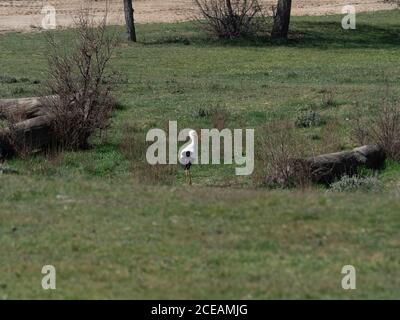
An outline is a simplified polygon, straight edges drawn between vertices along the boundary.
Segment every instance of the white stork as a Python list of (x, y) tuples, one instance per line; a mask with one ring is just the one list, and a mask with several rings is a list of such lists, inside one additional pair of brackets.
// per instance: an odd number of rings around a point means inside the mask
[(179, 162), (183, 165), (186, 179), (189, 185), (192, 185), (192, 180), (190, 170), (191, 167), (197, 158), (197, 135), (196, 131), (192, 130), (189, 133), (190, 143), (180, 151), (179, 160)]

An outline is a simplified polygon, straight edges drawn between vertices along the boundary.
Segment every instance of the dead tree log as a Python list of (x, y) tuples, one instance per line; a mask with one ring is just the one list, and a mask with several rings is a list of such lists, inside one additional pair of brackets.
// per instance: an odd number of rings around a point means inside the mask
[(0, 119), (18, 119), (23, 120), (45, 115), (46, 114), (45, 105), (46, 100), (50, 98), (53, 99), (57, 96), (50, 96), (48, 97), (34, 97), (30, 98), (8, 99), (4, 99), (0, 100)]
[(318, 183), (329, 184), (345, 175), (354, 175), (362, 167), (377, 170), (383, 167), (386, 157), (385, 152), (378, 145), (368, 145), (356, 148), (351, 151), (338, 152), (336, 153), (322, 155), (310, 158), (305, 160), (306, 166), (310, 173), (312, 181)]
[(22, 121), (11, 126), (0, 130), (0, 158), (5, 158), (25, 149), (33, 151), (39, 151), (49, 146), (53, 141), (53, 135), (51, 131), (52, 116), (44, 115)]

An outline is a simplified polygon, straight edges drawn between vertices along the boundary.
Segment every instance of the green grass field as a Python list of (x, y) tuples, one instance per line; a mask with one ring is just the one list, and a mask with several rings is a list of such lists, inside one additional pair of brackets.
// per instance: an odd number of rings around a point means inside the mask
[[(328, 298), (354, 299), (361, 298), (400, 298), (400, 164), (391, 163), (378, 175), (385, 189), (377, 193), (332, 193), (321, 187), (314, 187), (303, 190), (271, 190), (254, 188), (251, 177), (235, 177), (233, 166), (197, 166), (193, 168), (194, 187), (188, 188), (184, 183), (183, 172), (178, 169), (168, 185), (143, 184), (137, 181), (132, 161), (120, 150), (124, 126), (134, 123), (142, 133), (153, 127), (165, 128), (168, 120), (177, 120), (180, 128), (212, 128), (212, 118), (199, 115), (201, 109), (222, 108), (229, 112), (228, 128), (255, 128), (256, 134), (264, 124), (283, 119), (294, 121), (301, 110), (316, 110), (336, 127), (340, 150), (355, 147), (349, 133), (359, 104), (366, 115), (380, 103), (388, 87), (392, 96), (400, 95), (400, 10), (384, 12), (357, 14), (357, 30), (347, 31), (341, 29), (341, 16), (297, 17), (293, 19), (291, 41), (273, 44), (267, 39), (219, 42), (210, 39), (192, 23), (138, 25), (139, 44), (122, 43), (112, 61), (113, 68), (123, 74), (116, 93), (118, 105), (106, 140), (94, 139), (91, 150), (65, 153), (55, 158), (40, 155), (22, 160), (8, 160), (6, 165), (19, 169), (20, 175), (0, 175), (0, 298), (103, 299), (171, 299), (176, 298), (199, 299)], [(46, 44), (42, 34), (10, 34), (0, 35), (0, 98), (40, 95), (46, 68)], [(57, 291), (44, 291), (41, 286), (41, 267), (48, 263), (57, 268)], [(346, 291), (341, 288), (342, 267), (349, 264), (357, 268), (357, 290)], [(308, 139), (323, 134), (324, 126), (297, 130)], [(60, 37), (70, 38), (71, 31), (60, 31)], [(326, 102), (327, 92), (331, 95), (331, 104)]]

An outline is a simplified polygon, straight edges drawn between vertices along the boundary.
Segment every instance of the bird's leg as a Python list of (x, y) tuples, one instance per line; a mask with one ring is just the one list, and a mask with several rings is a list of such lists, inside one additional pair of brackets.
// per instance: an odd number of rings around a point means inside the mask
[(186, 169), (184, 170), (185, 174), (186, 182), (190, 185), (192, 185), (192, 182), (190, 170)]
[(192, 183), (192, 179), (190, 170), (188, 170), (189, 184), (191, 187)]

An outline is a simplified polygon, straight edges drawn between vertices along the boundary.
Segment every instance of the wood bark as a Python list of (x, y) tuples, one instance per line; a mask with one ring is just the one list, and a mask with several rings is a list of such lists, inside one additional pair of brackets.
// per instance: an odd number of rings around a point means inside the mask
[(43, 106), (44, 108), (44, 98), (34, 97), (32, 98), (6, 99), (0, 100), (0, 119), (28, 119), (43, 115), (44, 115)]
[[(26, 148), (33, 151), (45, 148), (52, 143), (53, 137), (51, 130), (52, 117), (47, 114), (45, 105), (46, 97), (35, 97), (31, 98), (9, 99), (0, 100), (0, 119), (5, 119), (14, 124), (4, 128), (0, 128), (0, 159), (13, 155), (18, 151), (17, 148)], [(51, 96), (53, 99), (55, 96)]]
[(291, 13), (291, 10), (292, 0), (278, 0), (278, 5), (277, 5), (271, 37), (275, 39), (279, 39), (279, 38), (283, 39), (287, 38), (289, 29)]
[(132, 0), (124, 0), (124, 10), (126, 23), (126, 27), (128, 35), (128, 39), (131, 41), (135, 42), (137, 41), (136, 34), (134, 18), (134, 11), (133, 7)]
[(378, 145), (368, 145), (359, 147), (349, 151), (340, 152), (316, 156), (305, 160), (306, 166), (311, 175), (311, 179), (313, 182), (320, 183), (329, 184), (345, 175), (354, 175), (362, 167), (377, 170), (383, 167), (386, 157), (384, 151)]
[(14, 155), (16, 151), (19, 151), (23, 149), (31, 150), (32, 152), (41, 150), (49, 146), (53, 140), (53, 135), (51, 132), (51, 128), (52, 116), (44, 115), (22, 121), (17, 123), (11, 127), (0, 129), (0, 159)]

